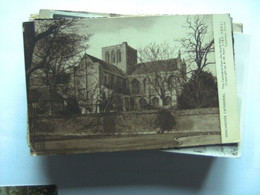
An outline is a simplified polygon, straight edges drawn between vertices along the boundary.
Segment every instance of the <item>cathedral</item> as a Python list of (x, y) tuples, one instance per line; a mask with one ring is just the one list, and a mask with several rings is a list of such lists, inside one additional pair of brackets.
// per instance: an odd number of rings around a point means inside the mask
[(163, 60), (144, 62), (138, 63), (137, 50), (129, 46), (127, 42), (123, 42), (122, 44), (104, 47), (102, 49), (102, 60), (88, 54), (85, 54), (78, 66), (73, 69), (72, 78), (74, 93), (76, 100), (77, 100), (82, 114), (93, 113), (119, 112), (124, 111), (139, 111), (148, 109), (167, 108), (172, 108), (177, 106), (177, 95), (180, 93), (182, 84), (186, 78), (186, 64), (181, 58), (180, 51), (177, 58)]

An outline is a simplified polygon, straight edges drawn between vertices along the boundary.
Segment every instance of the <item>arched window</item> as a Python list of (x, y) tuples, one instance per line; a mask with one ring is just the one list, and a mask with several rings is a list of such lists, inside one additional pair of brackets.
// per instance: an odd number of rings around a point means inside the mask
[(147, 91), (147, 82), (148, 84), (147, 79), (146, 77), (143, 81), (143, 90), (145, 94)]
[(111, 55), (112, 63), (113, 63), (117, 62), (115, 60), (115, 52), (116, 51), (112, 50)]
[(159, 99), (157, 97), (153, 97), (155, 98), (152, 98), (152, 105), (155, 107), (159, 106)]
[(117, 62), (121, 62), (121, 51), (119, 50), (117, 50)]
[(168, 79), (168, 88), (171, 92), (175, 87), (174, 86), (175, 82), (173, 81), (175, 80), (173, 75), (171, 75)]
[(105, 60), (108, 64), (110, 61), (109, 56), (109, 52), (107, 51), (105, 54)]
[(114, 86), (114, 75), (112, 73), (110, 76), (110, 87), (113, 88)]
[(132, 86), (132, 90), (133, 94), (138, 94), (139, 92), (139, 81), (136, 79), (135, 79), (131, 82)]
[(103, 84), (106, 85), (107, 85), (107, 78), (105, 74), (104, 74), (103, 78), (104, 78)]
[(157, 75), (154, 80), (155, 84), (156, 85), (154, 85), (157, 90), (160, 88), (160, 82), (161, 80), (159, 76)]
[(128, 111), (130, 110), (130, 103), (129, 98), (125, 97), (127, 98), (124, 98), (124, 102), (125, 110)]
[(165, 103), (167, 104), (165, 105), (171, 105), (171, 97), (167, 96), (166, 99)]
[(141, 109), (145, 109), (146, 105), (147, 105), (147, 101), (143, 98), (139, 99), (140, 110)]

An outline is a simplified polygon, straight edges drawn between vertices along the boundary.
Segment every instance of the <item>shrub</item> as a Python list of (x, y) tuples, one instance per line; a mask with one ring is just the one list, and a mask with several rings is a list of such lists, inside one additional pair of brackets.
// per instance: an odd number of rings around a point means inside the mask
[(213, 107), (218, 107), (218, 98), (217, 81), (216, 79), (211, 73), (203, 71), (195, 71), (190, 79), (183, 87), (182, 92), (178, 97), (177, 102), (178, 100), (178, 108), (181, 109), (204, 108)]
[(160, 128), (160, 129), (159, 133), (163, 133), (164, 131), (168, 131), (173, 130), (176, 126), (177, 123), (175, 118), (171, 113), (170, 111), (166, 110), (162, 110), (158, 112), (157, 117), (155, 122), (156, 126), (156, 127)]

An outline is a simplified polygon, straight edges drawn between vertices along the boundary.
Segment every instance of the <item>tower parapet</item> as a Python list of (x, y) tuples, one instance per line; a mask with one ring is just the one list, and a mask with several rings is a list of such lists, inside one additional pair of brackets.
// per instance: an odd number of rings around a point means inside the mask
[(115, 45), (102, 48), (102, 60), (106, 61), (108, 63), (112, 64), (116, 66), (124, 72), (126, 73), (130, 73), (135, 65), (137, 64), (137, 50), (136, 50), (128, 45), (127, 42), (122, 42), (122, 44)]

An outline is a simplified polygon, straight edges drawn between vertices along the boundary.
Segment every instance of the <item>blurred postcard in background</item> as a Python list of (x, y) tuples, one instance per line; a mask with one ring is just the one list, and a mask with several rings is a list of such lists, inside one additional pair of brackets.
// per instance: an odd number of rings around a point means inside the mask
[(58, 195), (57, 186), (53, 185), (32, 185), (30, 186), (1, 186), (0, 189), (0, 195)]

